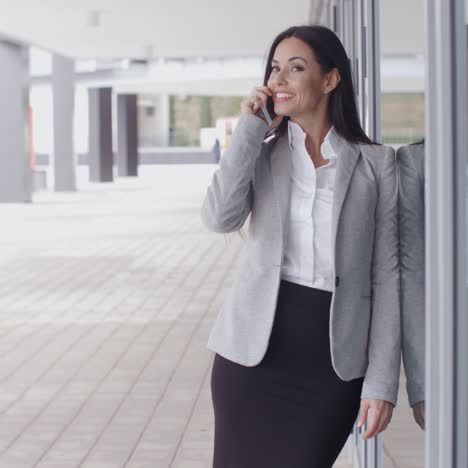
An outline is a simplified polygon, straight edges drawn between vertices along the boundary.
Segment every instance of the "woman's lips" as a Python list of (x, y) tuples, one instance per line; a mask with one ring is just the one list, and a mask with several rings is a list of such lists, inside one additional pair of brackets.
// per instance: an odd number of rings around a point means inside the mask
[(285, 102), (289, 101), (294, 98), (295, 95), (294, 95), (290, 93), (284, 93), (278, 92), (280, 93), (274, 93), (273, 98), (274, 102), (279, 102), (277, 103)]

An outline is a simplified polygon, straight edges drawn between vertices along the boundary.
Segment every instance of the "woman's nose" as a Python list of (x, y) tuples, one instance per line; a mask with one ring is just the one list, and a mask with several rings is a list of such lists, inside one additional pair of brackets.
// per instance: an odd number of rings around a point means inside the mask
[(287, 81), (285, 75), (286, 74), (282, 72), (284, 71), (279, 71), (279, 72), (270, 77), (273, 83), (277, 85), (281, 84), (285, 84)]

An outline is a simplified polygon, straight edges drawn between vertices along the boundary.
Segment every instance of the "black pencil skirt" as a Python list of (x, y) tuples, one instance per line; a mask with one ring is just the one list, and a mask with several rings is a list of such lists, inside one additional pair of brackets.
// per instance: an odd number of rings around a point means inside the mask
[(359, 412), (361, 393), (364, 377), (343, 381), (336, 375), (331, 362), (329, 332), (329, 310), (332, 296), (331, 292), (281, 280), (273, 328), (266, 354), (258, 365), (251, 367), (239, 365), (215, 353), (211, 377), (211, 388), (215, 422), (213, 468), (331, 468), (344, 446)]

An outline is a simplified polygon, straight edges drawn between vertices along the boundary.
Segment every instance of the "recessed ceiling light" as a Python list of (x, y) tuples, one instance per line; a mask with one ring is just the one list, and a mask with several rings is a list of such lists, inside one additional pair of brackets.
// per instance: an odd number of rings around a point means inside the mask
[(100, 25), (101, 15), (100, 11), (96, 10), (93, 10), (89, 12), (88, 17), (88, 26), (91, 27), (99, 27)]
[(154, 58), (155, 53), (154, 46), (150, 44), (144, 46), (144, 57), (148, 60), (150, 60)]

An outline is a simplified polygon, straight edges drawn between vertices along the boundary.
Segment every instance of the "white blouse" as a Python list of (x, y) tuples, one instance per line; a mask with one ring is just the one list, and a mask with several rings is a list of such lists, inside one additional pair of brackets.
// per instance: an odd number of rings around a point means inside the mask
[(281, 271), (281, 278), (303, 285), (333, 292), (335, 285), (333, 270), (333, 257), (331, 237), (332, 209), (337, 154), (336, 149), (339, 136), (332, 125), (321, 145), (321, 153), (324, 159), (329, 159), (329, 163), (316, 169), (306, 149), (305, 144), (306, 132), (297, 124), (289, 120), (288, 125), (289, 144), (292, 152), (291, 177), (291, 193), (289, 211), (289, 225)]

